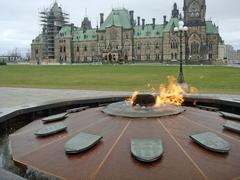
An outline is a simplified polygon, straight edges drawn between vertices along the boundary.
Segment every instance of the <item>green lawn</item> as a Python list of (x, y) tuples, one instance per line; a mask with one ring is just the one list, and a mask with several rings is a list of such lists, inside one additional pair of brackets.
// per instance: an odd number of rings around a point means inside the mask
[[(50, 66), (20, 65), (8, 65), (6, 66), (0, 66), (0, 87), (21, 87), (44, 88), (82, 89), (101, 90), (132, 91), (136, 90), (143, 91), (150, 90), (147, 86), (149, 84), (156, 89), (158, 89), (160, 83), (166, 83), (166, 76), (177, 76), (179, 67), (175, 66), (145, 65), (76, 65)], [(188, 66), (183, 68), (186, 82), (191, 86), (196, 87), (200, 92), (232, 93), (240, 94), (240, 68), (211, 66)]]

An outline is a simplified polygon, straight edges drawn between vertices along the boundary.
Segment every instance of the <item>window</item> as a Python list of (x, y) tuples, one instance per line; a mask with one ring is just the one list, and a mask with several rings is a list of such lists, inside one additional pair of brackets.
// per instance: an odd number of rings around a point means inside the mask
[(77, 46), (77, 52), (79, 52), (79, 46)]
[(137, 49), (140, 50), (141, 49), (141, 45), (140, 42), (137, 46)]
[(137, 55), (137, 60), (141, 60), (141, 55)]
[(213, 50), (213, 46), (210, 42), (209, 47), (209, 51), (212, 51)]
[(38, 49), (35, 49), (35, 54), (38, 54)]
[(171, 58), (172, 60), (174, 56), (172, 52), (171, 54)]
[(177, 49), (178, 47), (178, 43), (176, 39), (172, 39), (171, 42), (171, 49)]
[(63, 52), (66, 52), (66, 47), (64, 45)]
[(62, 52), (62, 45), (60, 48), (60, 52)]
[(147, 60), (150, 60), (150, 55), (148, 53), (147, 58)]
[(151, 43), (149, 42), (148, 41), (146, 45), (148, 50), (149, 48), (150, 50)]
[(87, 51), (87, 46), (84, 46), (84, 51)]
[(199, 47), (200, 47), (199, 43), (195, 42), (192, 42), (191, 45), (191, 54), (199, 54)]
[(177, 53), (175, 53), (175, 59), (179, 58), (177, 57)]
[(190, 6), (190, 12), (192, 17), (199, 17), (200, 9), (200, 8), (197, 2), (193, 2)]
[(209, 59), (212, 59), (212, 54), (210, 52), (209, 57)]

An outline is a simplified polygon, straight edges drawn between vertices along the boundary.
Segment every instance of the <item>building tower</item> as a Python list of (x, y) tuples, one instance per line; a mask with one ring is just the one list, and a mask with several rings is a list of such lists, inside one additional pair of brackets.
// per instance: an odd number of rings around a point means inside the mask
[(84, 32), (89, 29), (92, 29), (91, 21), (89, 20), (87, 16), (85, 16), (84, 19), (81, 24), (81, 28)]
[(184, 0), (184, 5), (183, 9), (184, 13), (184, 20), (186, 25), (189, 26), (201, 26), (205, 25), (206, 6), (206, 4), (205, 0)]
[(179, 18), (179, 11), (177, 7), (177, 5), (178, 4), (174, 3), (172, 13), (172, 18)]
[(203, 59), (206, 60), (208, 59), (207, 35), (206, 30), (206, 23), (205, 19), (206, 9), (206, 4), (205, 0), (184, 0), (184, 8), (183, 6), (184, 14), (184, 19), (185, 25), (189, 27), (188, 34), (186, 38), (186, 56), (187, 60), (198, 62)]
[(44, 45), (43, 53), (46, 58), (50, 59), (54, 59), (55, 57), (54, 58), (55, 46), (54, 48), (55, 40), (55, 36), (66, 23), (68, 23), (69, 18), (68, 17), (69, 15), (63, 12), (61, 7), (55, 2), (51, 9), (46, 9), (40, 13), (41, 22), (43, 27), (42, 33), (43, 37)]

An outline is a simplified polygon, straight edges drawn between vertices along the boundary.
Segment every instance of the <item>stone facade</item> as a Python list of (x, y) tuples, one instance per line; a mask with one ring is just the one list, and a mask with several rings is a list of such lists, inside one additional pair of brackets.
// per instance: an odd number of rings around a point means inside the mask
[[(85, 17), (79, 28), (72, 24), (63, 26), (59, 32), (55, 37), (55, 62), (66, 63), (88, 63), (92, 62), (111, 63), (136, 63), (140, 62), (159, 63), (177, 63), (180, 58), (180, 36), (173, 31), (174, 27), (178, 26), (178, 22), (182, 19), (189, 28), (188, 32), (182, 36), (183, 58), (185, 63), (194, 64), (206, 63), (207, 64), (218, 64), (222, 62), (223, 56), (219, 51), (224, 44), (219, 34), (218, 27), (211, 21), (205, 21), (206, 8), (206, 4), (205, 0), (184, 0), (184, 17), (182, 18), (175, 2), (171, 16), (168, 22), (165, 15), (162, 24), (156, 24), (155, 17), (150, 24), (146, 24), (144, 19), (137, 18), (137, 20), (134, 19), (134, 12), (123, 9), (112, 10), (108, 17), (104, 20), (104, 14), (100, 13), (100, 26), (96, 28), (92, 28), (91, 23), (87, 17)], [(41, 34), (32, 42), (32, 57), (33, 61), (41, 63), (46, 58), (41, 53), (43, 39)]]

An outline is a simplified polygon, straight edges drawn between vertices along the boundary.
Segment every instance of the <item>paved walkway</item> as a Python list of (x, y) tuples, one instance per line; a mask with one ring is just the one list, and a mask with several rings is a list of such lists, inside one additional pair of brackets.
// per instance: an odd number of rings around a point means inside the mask
[(90, 98), (115, 95), (127, 95), (131, 94), (127, 92), (123, 92), (101, 91), (79, 90), (64, 90), (46, 89), (42, 89), (20, 88), (10, 88), (0, 87), (0, 109), (5, 108), (9, 108), (31, 104), (39, 104), (57, 100), (59, 101), (64, 100), (68, 100), (86, 98)]
[[(20, 88), (10, 88), (0, 87), (0, 114), (3, 113), (22, 108), (42, 104), (49, 102), (65, 100), (69, 100), (87, 98), (94, 98), (106, 96), (122, 96), (128, 95), (132, 94), (129, 92), (125, 92), (103, 91), (80, 90), (70, 90), (42, 89)], [(208, 94), (198, 94), (195, 96), (201, 96), (209, 98), (220, 99), (221, 99), (240, 102), (240, 94), (238, 95), (228, 95)]]

